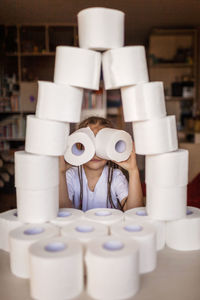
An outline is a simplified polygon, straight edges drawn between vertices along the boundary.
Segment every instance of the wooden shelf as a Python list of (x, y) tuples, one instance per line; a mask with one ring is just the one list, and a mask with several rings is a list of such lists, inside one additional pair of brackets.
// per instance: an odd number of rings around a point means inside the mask
[(176, 97), (166, 96), (165, 99), (167, 101), (187, 101), (185, 100), (189, 101), (193, 101), (195, 99), (191, 97), (190, 98), (182, 97)]
[(0, 142), (3, 141), (25, 141), (25, 138), (21, 138), (23, 137), (19, 138), (21, 137), (17, 138), (12, 138), (0, 137)]
[(35, 111), (0, 111), (0, 114), (35, 114)]
[(166, 35), (191, 35), (191, 33), (195, 33), (196, 31), (196, 29), (192, 29), (191, 27), (191, 29), (185, 28), (181, 29), (183, 28), (177, 29), (170, 29), (164, 28), (166, 29), (158, 28), (154, 28), (153, 31), (152, 35), (163, 35), (161, 36)]
[(154, 64), (150, 65), (150, 68), (193, 68), (193, 64), (183, 63), (157, 63), (159, 64)]
[(23, 52), (18, 55), (22, 56), (55, 56), (55, 52)]
[(195, 134), (195, 131), (186, 129), (181, 129), (183, 130), (179, 130), (178, 133), (191, 134)]
[(7, 56), (16, 56), (16, 57), (20, 54), (16, 52), (12, 53), (7, 52), (6, 55)]

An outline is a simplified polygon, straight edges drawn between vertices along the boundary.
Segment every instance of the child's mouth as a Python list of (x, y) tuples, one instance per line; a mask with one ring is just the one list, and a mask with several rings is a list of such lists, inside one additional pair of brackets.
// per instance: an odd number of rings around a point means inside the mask
[(97, 158), (90, 160), (93, 162), (99, 162), (101, 160), (99, 159), (95, 159)]

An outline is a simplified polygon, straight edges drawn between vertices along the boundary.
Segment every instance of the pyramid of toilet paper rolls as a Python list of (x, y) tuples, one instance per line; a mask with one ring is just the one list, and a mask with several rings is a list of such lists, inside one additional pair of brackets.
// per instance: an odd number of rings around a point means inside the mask
[[(54, 82), (39, 81), (38, 100), (35, 116), (27, 116), (25, 151), (15, 152), (15, 182), (17, 197), (17, 210), (11, 210), (0, 214), (0, 248), (10, 253), (10, 264), (12, 273), (17, 276), (30, 279), (30, 292), (32, 298), (41, 300), (70, 299), (79, 295), (84, 290), (84, 275), (87, 276), (86, 290), (91, 297), (97, 299), (125, 299), (135, 295), (139, 288), (140, 275), (152, 271), (156, 268), (157, 251), (163, 249), (165, 245), (177, 250), (200, 250), (200, 209), (186, 206), (186, 189), (188, 181), (188, 150), (178, 149), (175, 116), (166, 116), (163, 82), (149, 82), (144, 46), (132, 46), (124, 47), (124, 13), (117, 10), (102, 8), (89, 8), (78, 13), (78, 28), (80, 48), (63, 46), (57, 46), (56, 53)], [(69, 122), (80, 122), (83, 89), (99, 90), (101, 60), (102, 64), (105, 89), (121, 89), (125, 122), (132, 122), (136, 154), (146, 155), (146, 174), (147, 200), (146, 207), (135, 208), (124, 212), (110, 208), (104, 209), (93, 209), (86, 212), (68, 208), (58, 210), (59, 156), (64, 155), (66, 160), (73, 165), (80, 165), (91, 159), (95, 153), (100, 157), (120, 161), (127, 159), (132, 149), (131, 137), (123, 131), (112, 129), (103, 129), (95, 136), (89, 128), (83, 128), (69, 135)], [(84, 151), (77, 148), (77, 143), (83, 144)]]

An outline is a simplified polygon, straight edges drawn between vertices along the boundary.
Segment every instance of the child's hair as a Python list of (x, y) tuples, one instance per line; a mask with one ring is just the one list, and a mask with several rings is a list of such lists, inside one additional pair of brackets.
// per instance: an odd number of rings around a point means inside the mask
[[(118, 209), (123, 210), (123, 207), (118, 199), (117, 198), (118, 206), (117, 208), (113, 202), (111, 194), (111, 185), (113, 176), (113, 172), (114, 168), (118, 168), (118, 166), (111, 161), (108, 161), (107, 163), (108, 167), (108, 171), (107, 188), (107, 208), (109, 203), (110, 203), (111, 208), (115, 208)], [(79, 129), (82, 128), (86, 127), (93, 124), (98, 124), (107, 128), (114, 128), (114, 127), (111, 121), (107, 119), (100, 117), (96, 116), (92, 116), (82, 121), (79, 125)], [(82, 170), (82, 166), (81, 166), (79, 167), (78, 168), (78, 173), (80, 185), (80, 204), (79, 208), (82, 209), (83, 191), (83, 185)]]

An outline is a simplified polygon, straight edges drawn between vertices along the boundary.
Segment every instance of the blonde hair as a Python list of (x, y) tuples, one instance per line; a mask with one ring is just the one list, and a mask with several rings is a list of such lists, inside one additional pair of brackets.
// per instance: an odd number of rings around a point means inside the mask
[[(118, 199), (117, 200), (118, 204), (117, 208), (113, 202), (111, 192), (111, 185), (113, 177), (113, 172), (115, 168), (118, 168), (118, 166), (111, 161), (109, 161), (107, 162), (108, 168), (107, 188), (107, 208), (110, 202), (111, 209), (112, 208), (119, 209), (123, 211), (123, 207)], [(100, 117), (96, 116), (92, 116), (82, 121), (79, 125), (79, 129), (82, 128), (86, 127), (93, 124), (98, 124), (101, 126), (108, 128), (114, 128), (114, 127), (111, 121), (107, 119)], [(83, 182), (82, 171), (83, 167), (79, 165), (78, 170), (78, 174), (80, 185), (80, 196), (79, 209), (82, 209), (83, 191)]]

